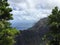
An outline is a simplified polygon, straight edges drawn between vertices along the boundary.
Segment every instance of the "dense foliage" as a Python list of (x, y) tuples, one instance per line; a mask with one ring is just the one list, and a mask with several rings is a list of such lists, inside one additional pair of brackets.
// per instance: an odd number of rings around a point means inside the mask
[(48, 16), (48, 20), (49, 30), (50, 30), (48, 34), (46, 35), (45, 36), (48, 41), (48, 45), (60, 45), (59, 43), (60, 41), (60, 9), (59, 11), (58, 7), (55, 7), (52, 11), (52, 13)]
[(15, 43), (14, 38), (19, 32), (14, 28), (10, 27), (11, 23), (10, 24), (9, 20), (13, 19), (12, 16), (12, 14), (10, 13), (12, 10), (13, 9), (9, 8), (9, 5), (7, 1), (9, 0), (0, 0), (0, 45), (13, 45)]

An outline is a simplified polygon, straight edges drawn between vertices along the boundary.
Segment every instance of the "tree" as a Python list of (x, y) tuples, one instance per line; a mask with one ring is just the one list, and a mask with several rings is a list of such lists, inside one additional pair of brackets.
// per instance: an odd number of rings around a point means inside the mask
[(19, 33), (17, 29), (16, 31), (16, 29), (11, 27), (11, 23), (8, 21), (10, 20), (14, 19), (13, 18), (11, 13), (9, 13), (13, 10), (10, 8), (9, 9), (9, 5), (7, 1), (9, 0), (0, 0), (0, 45), (13, 45), (15, 42), (14, 37), (15, 39), (15, 36)]
[(46, 35), (45, 36), (45, 37), (48, 41), (49, 42), (48, 45), (60, 45), (59, 43), (60, 41), (60, 9), (59, 11), (58, 7), (55, 7), (52, 11), (52, 13), (48, 16), (48, 20), (49, 30), (50, 30), (48, 34)]

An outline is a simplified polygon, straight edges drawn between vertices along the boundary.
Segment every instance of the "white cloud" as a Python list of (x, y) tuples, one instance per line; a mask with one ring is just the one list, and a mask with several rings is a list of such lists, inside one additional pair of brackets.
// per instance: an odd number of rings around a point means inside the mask
[[(33, 22), (35, 22), (44, 17), (46, 17), (50, 14), (52, 9), (56, 6), (58, 6), (60, 9), (60, 0), (8, 0), (8, 3), (9, 1), (11, 8), (12, 6), (13, 11), (12, 11), (14, 19), (13, 21), (17, 21), (17, 22), (21, 21), (19, 22), (26, 21), (28, 21), (30, 24), (31, 20)], [(20, 21), (18, 21), (18, 20), (19, 20)], [(24, 23), (25, 22), (23, 22), (23, 23)]]

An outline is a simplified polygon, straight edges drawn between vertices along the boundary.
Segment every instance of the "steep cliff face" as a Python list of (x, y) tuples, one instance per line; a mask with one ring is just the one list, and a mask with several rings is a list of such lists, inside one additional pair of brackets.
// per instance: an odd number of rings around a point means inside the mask
[[(42, 39), (41, 39), (43, 36), (45, 34), (49, 31), (47, 23), (48, 19), (46, 18), (42, 18), (44, 19), (39, 20), (34, 26), (26, 30), (22, 31), (21, 32), (20, 36), (19, 34), (18, 37), (16, 37), (17, 42), (16, 45), (40, 45), (42, 43)], [(44, 43), (43, 45), (45, 45)]]

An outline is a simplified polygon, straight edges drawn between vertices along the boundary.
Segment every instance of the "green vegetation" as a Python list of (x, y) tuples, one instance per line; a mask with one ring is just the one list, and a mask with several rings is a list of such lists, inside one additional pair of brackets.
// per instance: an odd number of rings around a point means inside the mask
[(59, 43), (60, 41), (60, 9), (59, 11), (58, 7), (55, 7), (52, 11), (52, 13), (48, 16), (48, 20), (49, 30), (50, 30), (48, 34), (46, 35), (45, 36), (46, 40), (48, 40), (48, 45), (60, 45)]
[(13, 10), (10, 8), (9, 9), (9, 5), (7, 1), (8, 0), (0, 0), (0, 45), (13, 45), (15, 43), (14, 39), (17, 34), (19, 33), (18, 30), (17, 30), (14, 28), (10, 27), (11, 23), (8, 21), (14, 19), (12, 18), (12, 14), (9, 13)]
[[(9, 4), (8, 4), (7, 0), (0, 0), (0, 45), (13, 45), (15, 43), (15, 40), (14, 39), (17, 34), (20, 32), (14, 28), (13, 28), (10, 26), (12, 24), (8, 21), (13, 19), (12, 14), (10, 13), (13, 10), (9, 7)], [(52, 10), (52, 13), (48, 16), (48, 25), (49, 25), (49, 31), (47, 35), (44, 35), (44, 38), (42, 38), (44, 40), (45, 37), (48, 45), (60, 45), (59, 43), (60, 43), (60, 10), (58, 9), (58, 7), (56, 7)], [(25, 36), (23, 36), (25, 40), (26, 43), (28, 43), (33, 40), (33, 42), (35, 43), (34, 41), (35, 41), (35, 39), (37, 39), (43, 36), (40, 36), (40, 32), (39, 31), (34, 32), (32, 31), (32, 33), (30, 32), (31, 30), (30, 31), (27, 31), (28, 33), (24, 32)], [(39, 26), (39, 30), (40, 30), (41, 27), (38, 25)], [(36, 42), (39, 42), (36, 40)], [(34, 36), (37, 35), (37, 36)], [(37, 37), (35, 38), (35, 37)], [(28, 39), (30, 39), (28, 40)], [(39, 41), (41, 41), (39, 40)], [(45, 24), (45, 23), (44, 23)], [(37, 28), (36, 28), (37, 29)], [(38, 33), (39, 32), (39, 33)], [(44, 33), (45, 34), (45, 33)], [(30, 38), (31, 38), (31, 39)], [(24, 41), (24, 40), (23, 40)], [(29, 41), (29, 42), (28, 41)]]

